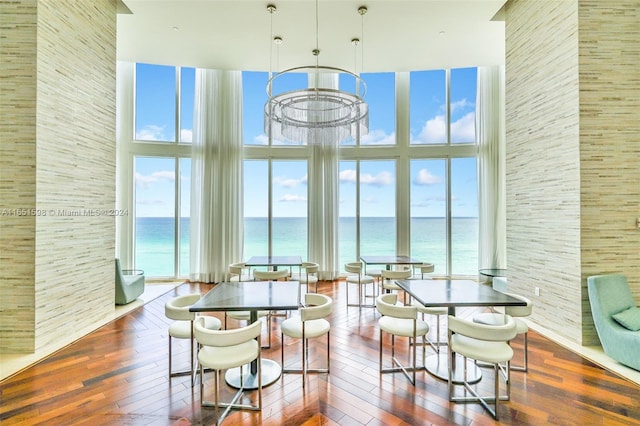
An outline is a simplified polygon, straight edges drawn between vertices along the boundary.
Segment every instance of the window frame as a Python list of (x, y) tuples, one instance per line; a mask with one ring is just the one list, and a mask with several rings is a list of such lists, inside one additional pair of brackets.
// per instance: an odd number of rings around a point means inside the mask
[[(478, 151), (476, 143), (450, 143), (450, 76), (451, 70), (446, 69), (446, 96), (447, 144), (410, 144), (409, 120), (410, 108), (410, 72), (395, 72), (395, 123), (396, 145), (361, 145), (358, 140), (355, 145), (340, 145), (339, 161), (394, 160), (396, 165), (395, 187), (396, 201), (396, 254), (410, 254), (411, 217), (410, 210), (410, 191), (406, 190), (410, 184), (410, 161), (417, 159), (442, 159), (446, 160), (447, 180), (447, 259), (446, 276), (452, 276), (451, 247), (451, 162), (453, 158), (477, 157)], [(118, 208), (127, 208), (133, 213), (134, 190), (133, 159), (137, 156), (175, 157), (178, 165), (181, 158), (191, 158), (191, 143), (179, 143), (180, 131), (178, 126), (176, 142), (172, 143), (134, 140), (134, 121), (135, 64), (118, 62), (118, 87), (119, 91), (118, 112), (118, 167), (117, 178), (118, 188), (128, 189), (117, 193)], [(310, 156), (311, 147), (304, 145), (243, 145), (243, 160), (265, 160), (270, 162), (288, 160), (307, 160)], [(128, 217), (117, 218), (117, 253), (126, 259), (132, 260), (135, 213)], [(176, 115), (180, 115), (180, 78), (176, 80)], [(176, 257), (179, 257), (179, 236), (176, 236)], [(176, 259), (176, 277), (179, 277), (179, 259)], [(359, 234), (357, 247), (358, 255), (360, 249)], [(178, 213), (176, 229), (180, 228)], [(181, 200), (177, 191), (176, 204)], [(263, 110), (257, 112), (262, 120)], [(269, 187), (273, 184), (271, 173)]]

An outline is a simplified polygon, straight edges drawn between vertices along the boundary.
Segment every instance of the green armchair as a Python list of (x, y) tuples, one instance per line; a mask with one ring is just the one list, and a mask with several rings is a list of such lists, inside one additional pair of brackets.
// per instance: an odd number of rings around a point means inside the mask
[(116, 257), (115, 262), (115, 269), (116, 273), (115, 288), (116, 292), (115, 301), (116, 305), (122, 305), (130, 303), (137, 298), (144, 292), (145, 282), (144, 271), (140, 270), (121, 270), (120, 261)]
[(636, 307), (625, 276), (616, 274), (591, 276), (587, 278), (589, 298), (593, 317), (598, 336), (607, 355), (621, 363), (636, 370), (640, 370), (640, 332), (637, 321), (640, 310)]

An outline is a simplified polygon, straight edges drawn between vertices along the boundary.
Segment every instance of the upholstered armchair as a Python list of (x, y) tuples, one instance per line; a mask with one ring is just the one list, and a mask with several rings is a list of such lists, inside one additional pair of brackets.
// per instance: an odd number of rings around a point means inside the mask
[(144, 292), (145, 282), (144, 271), (140, 270), (122, 270), (121, 268), (119, 259), (115, 259), (115, 270), (116, 274), (115, 287), (116, 292), (115, 301), (116, 305), (122, 305), (130, 303), (137, 298)]
[(610, 357), (627, 366), (640, 371), (640, 309), (636, 306), (625, 276), (618, 274), (590, 276), (587, 280), (589, 297), (594, 323), (604, 351)]

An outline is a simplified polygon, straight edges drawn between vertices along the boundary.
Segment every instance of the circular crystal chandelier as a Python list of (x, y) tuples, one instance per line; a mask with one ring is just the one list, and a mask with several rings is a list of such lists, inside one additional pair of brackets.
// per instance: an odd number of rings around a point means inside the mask
[[(316, 0), (316, 48), (312, 52), (316, 59), (316, 64), (286, 69), (271, 76), (266, 87), (268, 98), (264, 111), (264, 131), (274, 139), (311, 144), (330, 143), (335, 144), (350, 137), (355, 138), (368, 133), (368, 106), (363, 98), (366, 93), (366, 85), (359, 75), (344, 69), (319, 65), (318, 57), (320, 52), (317, 46), (318, 23), (318, 8)], [(309, 86), (279, 93), (273, 92), (274, 82), (291, 74), (305, 72), (309, 75)], [(352, 93), (338, 88), (338, 74), (347, 74), (355, 80), (355, 89)], [(358, 9), (358, 13), (363, 16), (368, 10), (363, 6)], [(269, 5), (267, 9), (271, 14), (275, 11), (275, 6)], [(353, 44), (357, 46), (359, 39), (352, 39)]]

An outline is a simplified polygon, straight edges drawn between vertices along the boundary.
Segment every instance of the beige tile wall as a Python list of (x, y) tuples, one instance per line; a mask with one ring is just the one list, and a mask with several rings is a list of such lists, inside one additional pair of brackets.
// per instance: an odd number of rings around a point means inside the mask
[(35, 168), (36, 148), (36, 105), (37, 9), (34, 1), (28, 2), (4, 2), (0, 4), (0, 199), (0, 310), (2, 316), (0, 322), (0, 349), (7, 351), (34, 351), (35, 264), (35, 216), (25, 216), (26, 212), (36, 208), (36, 172)]
[[(508, 277), (513, 289), (532, 297), (535, 305), (532, 320), (547, 329), (578, 343), (589, 344), (597, 342), (586, 295), (586, 276), (598, 273), (619, 272), (627, 274), (636, 297), (640, 296), (640, 231), (635, 228), (635, 220), (640, 215), (638, 129), (640, 107), (637, 94), (640, 81), (637, 77), (639, 31), (630, 31), (630, 26), (638, 25), (638, 1), (607, 2), (512, 0), (506, 6), (507, 247)], [(540, 297), (534, 295), (534, 287), (540, 287)]]
[[(10, 144), (16, 151), (3, 169), (2, 191), (13, 195), (11, 202), (17, 206), (30, 202), (38, 215), (12, 219), (9, 235), (0, 236), (4, 247), (12, 241), (23, 241), (24, 250), (12, 250), (6, 262), (9, 273), (7, 298), (2, 298), (2, 327), (0, 337), (5, 352), (29, 352), (64, 338), (111, 315), (114, 309), (114, 269), (115, 221), (109, 210), (115, 207), (115, 79), (116, 5), (114, 0), (71, 1), (40, 0), (35, 7), (33, 1), (3, 3), (3, 19), (29, 22), (28, 29), (8, 29), (8, 40), (14, 44), (17, 61), (31, 66), (31, 73), (25, 81), (33, 88), (28, 96), (12, 98), (10, 106), (20, 112), (13, 124), (22, 137), (14, 136)], [(19, 86), (24, 66), (3, 75), (3, 87)], [(18, 199), (25, 186), (26, 200)], [(31, 323), (22, 321), (22, 316), (34, 318)]]
[(581, 253), (583, 304), (583, 342), (590, 345), (597, 341), (589, 305), (586, 278), (591, 275), (607, 273), (622, 273), (627, 275), (638, 306), (640, 303), (640, 232), (635, 221), (640, 217), (640, 0), (632, 0), (611, 2), (580, 0), (579, 5), (580, 152), (581, 182)]

